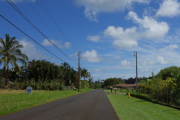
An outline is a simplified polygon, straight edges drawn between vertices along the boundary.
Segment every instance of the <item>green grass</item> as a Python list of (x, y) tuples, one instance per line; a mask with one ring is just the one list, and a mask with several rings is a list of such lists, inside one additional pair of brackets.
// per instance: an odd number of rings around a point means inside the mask
[(25, 109), (29, 108), (43, 104), (57, 100), (67, 97), (71, 96), (85, 92), (91, 91), (91, 89), (83, 89), (79, 92), (71, 90), (65, 91), (47, 91), (33, 90), (32, 93), (28, 94), (25, 91), (21, 90), (0, 90), (0, 116), (8, 114), (19, 111)]
[(116, 89), (116, 92), (113, 88), (112, 93), (110, 89), (105, 89), (107, 90), (103, 90), (107, 93), (111, 93), (113, 94), (117, 93), (115, 94), (126, 93), (127, 92), (126, 89)]
[(122, 95), (124, 94), (119, 95), (109, 94), (106, 96), (108, 97), (120, 120), (180, 120), (180, 110), (179, 110), (169, 107), (156, 104), (140, 99), (133, 97), (128, 98), (127, 95)]

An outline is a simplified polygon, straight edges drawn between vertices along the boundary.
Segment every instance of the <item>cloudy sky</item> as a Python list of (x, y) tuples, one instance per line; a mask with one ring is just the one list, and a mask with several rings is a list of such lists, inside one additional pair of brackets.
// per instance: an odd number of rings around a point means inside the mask
[[(156, 74), (162, 69), (173, 65), (178, 66), (180, 65), (180, 50), (179, 46), (180, 38), (180, 0), (52, 0), (54, 1), (46, 0), (0, 0), (0, 37), (3, 38), (7, 32), (11, 36), (15, 36), (24, 46), (23, 51), (28, 55), (29, 60), (36, 59), (41, 59), (50, 61), (59, 65), (65, 61), (69, 63), (76, 70), (78, 63), (78, 59), (77, 54), (79, 50), (81, 53), (81, 67), (88, 69), (95, 80), (108, 78), (111, 77), (119, 77), (123, 78), (135, 77), (135, 72), (136, 60), (134, 55), (134, 51), (137, 51), (138, 55), (138, 76), (142, 77), (145, 76), (151, 76), (152, 72)], [(8, 23), (7, 19), (28, 35), (27, 36)], [(17, 11), (20, 11), (20, 15)]]

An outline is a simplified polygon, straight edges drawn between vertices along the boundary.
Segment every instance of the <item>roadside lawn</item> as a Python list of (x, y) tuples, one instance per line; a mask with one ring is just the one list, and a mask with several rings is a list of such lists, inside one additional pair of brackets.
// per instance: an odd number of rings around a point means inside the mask
[(0, 90), (0, 116), (8, 114), (19, 111), (25, 109), (29, 108), (43, 104), (51, 102), (57, 100), (67, 97), (82, 93), (87, 92), (93, 90), (91, 89), (81, 89), (80, 92), (77, 92), (77, 90), (73, 91), (74, 90), (60, 91), (49, 91), (37, 90), (33, 90), (32, 93), (28, 94), (27, 94), (25, 90)]
[[(128, 96), (124, 94), (120, 94), (114, 95), (116, 94), (110, 94), (108, 90), (107, 98), (108, 97), (112, 105), (116, 112), (116, 113), (120, 120), (180, 120), (180, 110), (179, 110), (169, 107), (157, 104), (140, 99), (133, 97), (128, 98)], [(105, 91), (107, 94), (106, 90)]]

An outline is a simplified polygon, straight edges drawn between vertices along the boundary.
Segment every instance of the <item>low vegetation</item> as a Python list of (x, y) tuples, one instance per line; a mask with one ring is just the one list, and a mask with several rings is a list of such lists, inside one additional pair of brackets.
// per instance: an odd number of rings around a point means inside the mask
[(180, 116), (180, 111), (176, 109), (169, 107), (157, 104), (155, 104), (151, 102), (133, 97), (128, 98), (128, 96), (123, 94), (117, 95), (111, 94), (107, 94), (108, 97), (114, 109), (120, 120), (179, 120)]
[(28, 94), (24, 91), (26, 90), (0, 90), (0, 116), (8, 114), (19, 111), (25, 109), (29, 108), (43, 104), (57, 100), (74, 95), (89, 91), (91, 91), (91, 89), (81, 89), (80, 92), (75, 91), (77, 90), (58, 91), (49, 91), (37, 90), (33, 90), (32, 93)]
[(137, 97), (143, 98), (157, 103), (163, 104), (180, 108), (180, 67), (173, 66), (168, 68), (162, 69), (155, 77), (152, 73), (152, 79), (148, 79), (140, 81), (139, 88), (140, 89), (136, 92), (133, 92), (132, 94)]

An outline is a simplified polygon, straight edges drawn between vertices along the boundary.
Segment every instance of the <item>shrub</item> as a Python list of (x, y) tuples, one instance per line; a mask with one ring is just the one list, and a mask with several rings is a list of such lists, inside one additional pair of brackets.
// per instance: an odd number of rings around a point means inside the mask
[(66, 89), (64, 85), (62, 84), (59, 85), (59, 90), (61, 90), (65, 91)]
[(49, 83), (48, 82), (44, 82), (41, 86), (41, 90), (49, 90)]

